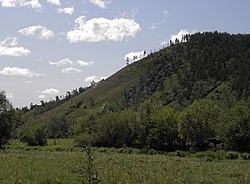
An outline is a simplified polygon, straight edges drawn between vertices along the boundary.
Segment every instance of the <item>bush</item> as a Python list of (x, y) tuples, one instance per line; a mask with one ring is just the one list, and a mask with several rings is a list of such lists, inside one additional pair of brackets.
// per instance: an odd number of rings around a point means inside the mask
[(30, 146), (42, 146), (47, 145), (47, 138), (46, 140), (47, 131), (46, 127), (43, 125), (28, 125), (30, 126), (25, 126), (21, 132), (20, 139), (21, 142), (25, 142)]
[(175, 150), (175, 155), (179, 157), (187, 157), (188, 156), (188, 152), (183, 151), (179, 150), (177, 150), (176, 152)]
[(226, 154), (226, 158), (229, 159), (238, 159), (239, 154), (236, 152), (229, 152)]
[(97, 135), (93, 133), (93, 134), (82, 133), (75, 138), (75, 142), (77, 146), (82, 147), (91, 146), (95, 144), (97, 139)]
[(216, 158), (219, 160), (221, 160), (225, 159), (226, 155), (226, 152), (221, 150), (216, 152)]

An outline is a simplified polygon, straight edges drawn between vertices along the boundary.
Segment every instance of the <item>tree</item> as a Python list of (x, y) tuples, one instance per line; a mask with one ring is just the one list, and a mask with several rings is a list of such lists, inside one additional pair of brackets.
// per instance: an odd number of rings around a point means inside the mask
[(68, 137), (69, 133), (70, 126), (70, 122), (66, 120), (67, 119), (63, 116), (60, 117), (52, 118), (53, 119), (49, 122), (47, 127), (48, 127), (49, 136), (53, 138), (63, 138)]
[(9, 101), (8, 101), (4, 92), (0, 92), (0, 147), (5, 144), (6, 144), (9, 139), (10, 139), (11, 135), (12, 127), (14, 126), (15, 120), (15, 113), (13, 108)]
[(83, 117), (79, 117), (76, 123), (73, 127), (73, 132), (76, 137), (75, 141), (78, 146), (82, 146), (82, 147), (86, 146), (90, 146), (95, 145), (97, 141), (96, 126), (96, 120), (94, 114), (90, 114)]
[(39, 124), (27, 124), (23, 126), (20, 135), (20, 141), (25, 142), (30, 146), (42, 146), (47, 145), (47, 138), (46, 140), (47, 133), (47, 129), (45, 125)]
[(179, 126), (179, 131), (181, 136), (184, 141), (185, 139), (187, 144), (193, 146), (199, 150), (204, 150), (206, 147), (206, 143), (208, 138), (211, 138), (215, 136), (215, 125), (219, 115), (219, 110), (218, 106), (213, 103), (212, 101), (206, 100), (199, 100), (201, 101), (196, 101), (184, 110), (181, 115)]
[(229, 127), (226, 132), (227, 136), (228, 144), (231, 149), (242, 152), (250, 152), (250, 109), (248, 105), (244, 102), (243, 103), (242, 101), (237, 104), (231, 110), (230, 115), (227, 120), (227, 122), (229, 125)]
[(149, 140), (151, 146), (159, 148), (165, 148), (168, 150), (172, 150), (178, 135), (178, 128), (177, 117), (175, 113), (171, 108), (168, 107), (156, 112), (151, 115), (151, 120), (153, 127), (150, 131)]

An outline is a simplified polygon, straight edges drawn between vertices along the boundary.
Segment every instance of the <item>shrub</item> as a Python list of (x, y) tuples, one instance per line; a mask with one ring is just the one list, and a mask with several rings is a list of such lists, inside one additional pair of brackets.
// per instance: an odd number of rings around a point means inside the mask
[(97, 139), (97, 135), (93, 133), (94, 134), (82, 133), (75, 138), (75, 142), (77, 146), (82, 147), (91, 146), (95, 144)]
[(176, 152), (175, 150), (175, 155), (179, 157), (187, 157), (188, 156), (188, 152), (183, 151), (179, 150), (177, 150)]
[(226, 158), (229, 159), (238, 159), (239, 154), (236, 152), (229, 152), (226, 154)]
[(30, 146), (42, 146), (47, 145), (47, 138), (46, 140), (47, 131), (46, 127), (43, 125), (30, 125), (23, 127), (23, 130), (21, 131), (20, 140), (21, 142), (25, 142)]

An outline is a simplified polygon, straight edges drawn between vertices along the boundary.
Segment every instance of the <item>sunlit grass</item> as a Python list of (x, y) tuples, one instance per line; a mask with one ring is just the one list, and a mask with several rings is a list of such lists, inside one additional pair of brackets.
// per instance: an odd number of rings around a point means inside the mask
[[(250, 183), (250, 162), (247, 160), (240, 159), (235, 160), (219, 159), (212, 158), (212, 152), (205, 153), (211, 157), (192, 158), (188, 157), (178, 157), (174, 155), (179, 152), (166, 155), (157, 155), (141, 154), (137, 153), (133, 150), (126, 153), (125, 149), (115, 150), (116, 149), (94, 148), (94, 159), (95, 167), (98, 172), (101, 183), (108, 184), (116, 183), (123, 184), (132, 184), (143, 183), (143, 184), (180, 183)], [(58, 139), (55, 146), (54, 140), (49, 140), (48, 145), (39, 149), (35, 147), (31, 148), (22, 144), (15, 140), (10, 148), (5, 150), (0, 151), (0, 183), (70, 183), (68, 184), (80, 183), (80, 168), (82, 164), (83, 157), (87, 157), (84, 151), (79, 148), (69, 149), (73, 147), (73, 139)], [(62, 150), (52, 149), (56, 146)]]

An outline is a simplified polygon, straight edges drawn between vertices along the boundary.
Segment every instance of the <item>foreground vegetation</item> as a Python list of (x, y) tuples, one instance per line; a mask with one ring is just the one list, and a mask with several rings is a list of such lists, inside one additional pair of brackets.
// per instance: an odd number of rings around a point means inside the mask
[(226, 33), (210, 32), (204, 32), (191, 35), (185, 35), (182, 39), (159, 51), (149, 55), (141, 60), (125, 67), (109, 78), (84, 90), (75, 90), (67, 95), (67, 100), (56, 99), (52, 104), (43, 102), (39, 105), (31, 108), (22, 115), (22, 120), (18, 135), (21, 140), (32, 145), (44, 145), (47, 141), (32, 141), (38, 136), (44, 136), (57, 138), (72, 136), (76, 138), (79, 145), (91, 144), (100, 147), (149, 147), (153, 149), (172, 151), (180, 149), (185, 150), (192, 148), (199, 150), (207, 150), (209, 140), (224, 143), (226, 150), (245, 152), (250, 152), (250, 63), (250, 35), (231, 35)]
[[(121, 149), (101, 148), (93, 148), (94, 162), (93, 169), (97, 172), (100, 183), (109, 184), (118, 183), (125, 184), (150, 183), (154, 184), (175, 183), (250, 183), (250, 162), (239, 157), (223, 158), (218, 155), (226, 155), (226, 152), (218, 152), (218, 154), (213, 152), (207, 152), (193, 153), (193, 157), (186, 152), (176, 152), (165, 154), (158, 154), (152, 150), (145, 154), (140, 154), (139, 150), (126, 148)], [(47, 146), (41, 147), (33, 147), (25, 145), (16, 141), (5, 150), (0, 151), (0, 183), (75, 183), (82, 183), (83, 174), (87, 171), (82, 170), (87, 162), (86, 153), (81, 149), (73, 147), (73, 139), (60, 139), (56, 140), (49, 140)]]
[[(230, 35), (226, 33), (204, 33), (183, 36), (187, 42), (176, 42), (168, 47), (126, 67), (109, 78), (97, 84), (93, 83), (89, 88), (68, 92), (65, 98), (61, 99), (57, 96), (55, 101), (47, 102), (41, 101), (41, 105), (31, 105), (32, 108), (14, 109), (4, 93), (0, 91), (0, 183), (106, 183), (110, 184), (115, 183), (249, 183), (249, 163), (250, 143), (250, 61), (250, 35)], [(231, 152), (222, 151), (214, 152), (210, 149), (216, 150), (217, 146)], [(7, 145), (10, 139), (19, 140)], [(72, 137), (75, 139), (56, 139), (56, 138)], [(86, 149), (86, 145), (93, 146), (93, 149)], [(95, 159), (91, 156), (94, 151)]]

